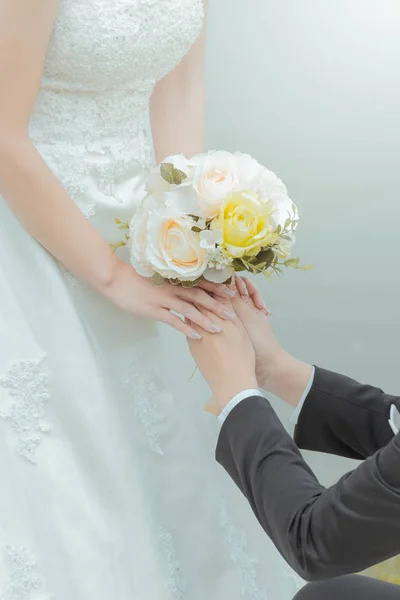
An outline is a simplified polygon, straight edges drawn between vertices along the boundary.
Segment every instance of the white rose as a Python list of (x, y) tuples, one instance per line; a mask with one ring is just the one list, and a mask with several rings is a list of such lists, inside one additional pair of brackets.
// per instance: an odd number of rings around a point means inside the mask
[(234, 275), (234, 269), (229, 266), (218, 268), (207, 268), (203, 275), (205, 280), (215, 283), (220, 284), (227, 283)]
[[(152, 208), (147, 213), (145, 243), (142, 235), (136, 228), (143, 227), (144, 219), (133, 219), (131, 234), (132, 238), (132, 265), (144, 276), (147, 271), (142, 265), (151, 267), (150, 275), (156, 272), (166, 279), (178, 279), (182, 281), (193, 281), (202, 276), (207, 266), (205, 250), (201, 248), (199, 234), (192, 231), (193, 221), (185, 215), (178, 214), (168, 209)], [(136, 260), (139, 255), (141, 260)]]
[(235, 166), (237, 174), (238, 184), (237, 186), (238, 190), (242, 190), (258, 192), (262, 185), (265, 168), (257, 162), (258, 161), (248, 154), (243, 154), (238, 152), (234, 154)]
[(147, 226), (150, 213), (155, 207), (155, 202), (150, 198), (144, 201), (131, 220), (129, 225), (130, 231), (131, 263), (139, 274), (145, 277), (150, 277), (154, 274), (154, 270), (148, 260), (146, 255), (147, 243)]
[(287, 239), (279, 238), (276, 245), (274, 249), (275, 254), (282, 260), (286, 260), (290, 258), (293, 246), (295, 242), (295, 236), (292, 234), (287, 236), (291, 239)]
[(272, 220), (275, 229), (280, 225), (283, 229), (288, 218), (292, 220), (298, 218), (298, 213), (297, 208), (291, 199), (285, 194), (274, 193), (269, 196), (270, 201), (271, 200), (274, 207), (274, 211), (272, 215)]
[(174, 188), (164, 194), (164, 204), (172, 213), (179, 214), (189, 214), (198, 216), (199, 211), (198, 198), (197, 192), (190, 186), (186, 186), (182, 185)]
[(228, 152), (218, 151), (200, 157), (197, 162), (193, 177), (193, 186), (198, 195), (198, 201), (201, 211), (201, 215), (205, 218), (212, 218), (219, 214), (221, 203), (224, 199), (230, 196), (236, 188), (238, 181), (234, 156)]
[(193, 171), (195, 164), (194, 159), (188, 159), (183, 155), (171, 155), (163, 160), (164, 163), (170, 163), (177, 169), (185, 173), (189, 178)]
[(270, 196), (274, 194), (279, 194), (287, 196), (287, 189), (285, 185), (279, 177), (272, 171), (264, 167), (263, 172), (261, 178), (261, 183), (259, 191), (263, 196)]
[(159, 201), (162, 201), (165, 193), (170, 191), (176, 189), (176, 186), (166, 181), (161, 174), (161, 164), (172, 164), (174, 168), (182, 172), (186, 175), (186, 179), (184, 179), (182, 185), (186, 186), (191, 185), (194, 171), (195, 164), (192, 160), (188, 160), (182, 155), (174, 155), (168, 157), (159, 165), (151, 170), (147, 181), (146, 188), (149, 194)]

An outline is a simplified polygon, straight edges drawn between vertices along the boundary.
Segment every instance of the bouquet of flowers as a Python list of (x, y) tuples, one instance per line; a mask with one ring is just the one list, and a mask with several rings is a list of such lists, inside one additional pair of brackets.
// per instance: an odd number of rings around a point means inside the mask
[(283, 267), (300, 268), (299, 259), (290, 256), (295, 239), (294, 234), (298, 221), (298, 213), (295, 205), (288, 197), (286, 187), (274, 173), (261, 165), (249, 155), (222, 151), (215, 151), (205, 154), (197, 155), (189, 160), (180, 155), (169, 157), (151, 172), (147, 185), (147, 194), (129, 224), (116, 221), (121, 229), (126, 229), (125, 240), (118, 245), (129, 245), (131, 252), (131, 263), (140, 275), (152, 278), (157, 285), (166, 281), (188, 287), (198, 284), (203, 279), (218, 283), (228, 283), (235, 272), (247, 271), (253, 274), (280, 274)]

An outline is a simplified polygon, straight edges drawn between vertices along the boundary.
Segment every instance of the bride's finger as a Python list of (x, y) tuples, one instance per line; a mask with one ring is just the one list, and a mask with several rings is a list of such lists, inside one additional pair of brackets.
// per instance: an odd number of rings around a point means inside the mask
[(225, 298), (223, 299), (232, 298), (236, 296), (236, 292), (228, 286), (224, 284), (218, 284), (204, 280), (199, 283), (197, 287), (202, 289), (218, 297)]
[(235, 319), (236, 315), (230, 301), (225, 296), (225, 301), (215, 299), (203, 290), (198, 288), (190, 288), (188, 289), (184, 289), (179, 294), (179, 296), (201, 308), (213, 313), (222, 319)]
[(196, 340), (200, 340), (202, 336), (190, 323), (190, 321), (186, 322), (166, 309), (162, 309), (160, 312), (157, 320), (158, 320), (172, 327), (178, 331), (182, 333), (188, 338)]
[(192, 323), (210, 333), (219, 333), (222, 329), (221, 325), (222, 323), (220, 319), (214, 314), (210, 313), (206, 315), (201, 312), (197, 307), (176, 297), (169, 309), (175, 312), (182, 315), (185, 319), (189, 319)]

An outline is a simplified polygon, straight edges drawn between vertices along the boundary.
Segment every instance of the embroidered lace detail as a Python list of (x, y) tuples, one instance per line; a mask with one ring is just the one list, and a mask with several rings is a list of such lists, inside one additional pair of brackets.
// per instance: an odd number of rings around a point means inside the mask
[(150, 369), (147, 362), (139, 357), (132, 363), (129, 376), (126, 382), (126, 386), (130, 387), (134, 401), (136, 415), (144, 429), (148, 441), (151, 448), (156, 454), (163, 455), (159, 440), (159, 426), (164, 421), (164, 417), (160, 414), (158, 404), (162, 391), (157, 381), (157, 376), (154, 370)]
[(54, 600), (54, 596), (41, 593), (44, 587), (44, 580), (37, 572), (37, 563), (28, 553), (24, 548), (17, 550), (11, 546), (7, 545), (5, 551), (10, 570), (10, 574), (9, 581), (4, 592), (0, 594), (0, 600)]
[(246, 600), (267, 600), (267, 595), (257, 586), (257, 575), (256, 568), (259, 562), (249, 556), (246, 541), (245, 535), (238, 530), (230, 523), (225, 506), (221, 503), (220, 512), (221, 510), (221, 520), (230, 552), (230, 558), (237, 567), (241, 575), (242, 580), (241, 593)]
[(168, 583), (168, 589), (177, 600), (187, 600), (188, 597), (186, 588), (184, 584), (180, 565), (177, 559), (172, 537), (170, 533), (160, 527), (159, 533), (163, 551), (167, 558), (169, 567), (170, 580)]
[(0, 417), (10, 422), (15, 431), (17, 439), (17, 453), (32, 463), (36, 463), (36, 451), (44, 434), (52, 429), (44, 422), (45, 412), (45, 405), (50, 397), (47, 377), (40, 367), (46, 355), (42, 355), (38, 360), (26, 360), (13, 364), (6, 375), (0, 378), (0, 386), (6, 390), (11, 400), (10, 406), (0, 413)]
[(62, 272), (64, 278), (68, 286), (72, 288), (78, 288), (79, 286), (78, 280), (76, 278), (71, 272), (61, 265), (60, 264), (60, 268)]
[[(74, 198), (85, 191), (85, 178), (93, 177), (100, 191), (110, 197), (114, 197), (116, 182), (121, 180), (134, 160), (145, 168), (154, 162), (153, 146), (149, 126), (149, 101), (156, 83), (175, 67), (189, 50), (201, 30), (203, 19), (203, 0), (82, 0), (61, 0), (47, 55), (42, 84), (32, 116), (30, 126), (31, 138), (64, 186)], [(84, 215), (91, 217), (95, 208), (89, 203)]]

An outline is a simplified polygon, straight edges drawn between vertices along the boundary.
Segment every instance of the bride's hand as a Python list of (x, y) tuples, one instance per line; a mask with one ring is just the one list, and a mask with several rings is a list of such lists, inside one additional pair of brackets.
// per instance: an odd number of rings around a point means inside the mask
[[(217, 333), (221, 330), (220, 326), (214, 323), (211, 317), (203, 315), (200, 308), (223, 319), (235, 319), (235, 314), (222, 303), (199, 287), (185, 288), (167, 283), (161, 286), (155, 285), (150, 278), (146, 278), (137, 274), (133, 267), (122, 262), (118, 267), (116, 276), (105, 293), (106, 297), (121, 309), (136, 315), (166, 323), (181, 332), (187, 337), (198, 340), (201, 334), (173, 313), (177, 313), (202, 329), (212, 333)], [(221, 286), (218, 291), (223, 296), (225, 287)], [(227, 297), (231, 293), (227, 291)]]

